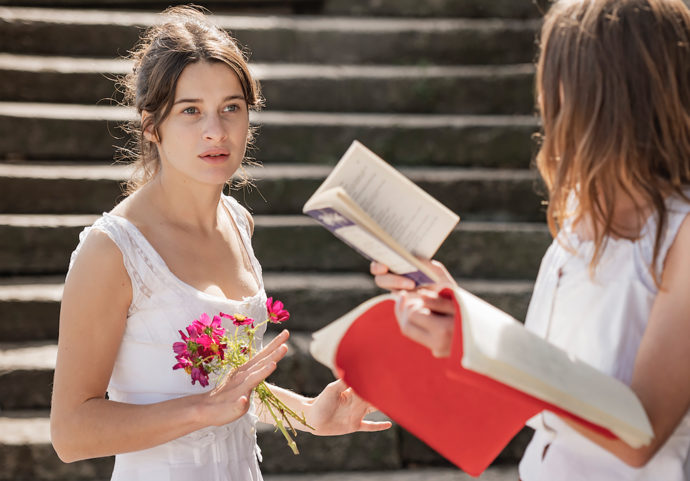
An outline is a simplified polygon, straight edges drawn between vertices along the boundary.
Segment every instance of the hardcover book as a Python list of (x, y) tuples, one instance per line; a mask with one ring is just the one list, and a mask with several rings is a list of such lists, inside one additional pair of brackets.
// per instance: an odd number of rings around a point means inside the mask
[(442, 294), (454, 299), (456, 313), (451, 357), (437, 358), (426, 348), (402, 335), (395, 316), (395, 298), (393, 294), (379, 296), (367, 301), (314, 334), (310, 350), (316, 359), (330, 368), (362, 397), (459, 467), (475, 477), (482, 473), (531, 417), (545, 410), (570, 418), (606, 436), (619, 438), (634, 447), (648, 444), (653, 436), (651, 425), (639, 400), (628, 386), (616, 379), (606, 375), (525, 329), (523, 325), (504, 312), (460, 288), (443, 290)]

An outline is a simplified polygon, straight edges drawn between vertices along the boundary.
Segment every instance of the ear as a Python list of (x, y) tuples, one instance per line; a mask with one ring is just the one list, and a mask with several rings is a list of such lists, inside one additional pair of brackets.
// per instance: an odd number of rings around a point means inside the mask
[[(145, 139), (153, 143), (159, 143), (159, 139), (154, 130), (153, 123), (149, 123), (142, 133), (144, 138)], [(144, 110), (141, 115), (141, 125), (145, 125), (147, 120), (153, 115), (149, 112)]]

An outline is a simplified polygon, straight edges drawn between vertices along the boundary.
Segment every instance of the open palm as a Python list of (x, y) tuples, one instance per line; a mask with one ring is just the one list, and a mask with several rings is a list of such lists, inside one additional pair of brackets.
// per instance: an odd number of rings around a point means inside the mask
[(313, 407), (310, 413), (309, 423), (316, 428), (314, 435), (339, 435), (359, 431), (378, 431), (390, 428), (392, 424), (388, 422), (380, 422), (364, 420), (366, 415), (376, 410), (375, 408), (357, 396), (352, 389), (347, 387), (341, 379), (331, 383), (312, 401)]

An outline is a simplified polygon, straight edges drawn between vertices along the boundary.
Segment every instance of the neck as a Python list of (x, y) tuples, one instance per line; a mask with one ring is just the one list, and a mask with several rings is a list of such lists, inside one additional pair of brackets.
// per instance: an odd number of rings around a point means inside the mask
[(205, 233), (209, 233), (217, 230), (218, 222), (218, 209), (223, 186), (197, 183), (167, 174), (162, 169), (150, 183), (149, 192), (151, 196), (152, 204), (164, 219), (173, 224), (188, 230), (195, 230)]

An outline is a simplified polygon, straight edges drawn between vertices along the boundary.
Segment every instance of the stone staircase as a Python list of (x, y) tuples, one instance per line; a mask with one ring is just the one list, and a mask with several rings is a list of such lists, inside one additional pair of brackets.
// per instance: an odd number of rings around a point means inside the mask
[[(467, 289), (523, 319), (540, 258), (551, 239), (544, 223), (536, 174), (528, 168), (534, 147), (531, 136), (537, 129), (532, 95), (534, 40), (539, 24), (539, 9), (531, 0), (237, 0), (200, 2), (216, 13), (216, 21), (250, 48), (253, 68), (261, 82), (268, 108), (250, 118), (260, 129), (254, 157), (265, 166), (249, 169), (257, 187), (233, 194), (255, 214), (255, 249), (264, 269), (267, 292), (284, 300), (291, 311), (292, 348), (271, 381), (306, 394), (315, 394), (332, 379), (330, 372), (311, 359), (307, 349), (311, 332), (378, 292), (367, 272), (369, 264), (301, 213), (301, 207), (354, 138), (360, 140), (461, 216), (463, 220), (437, 254)], [(130, 0), (0, 0), (0, 481), (106, 480), (112, 467), (112, 458), (65, 464), (59, 461), (48, 441), (48, 415), (58, 327), (59, 301), (69, 256), (82, 229), (121, 198), (120, 184), (130, 168), (112, 164), (114, 148), (125, 141), (118, 125), (133, 113), (119, 106), (112, 79), (128, 71), (130, 63), (116, 58), (133, 45), (142, 28), (156, 21), (156, 14), (168, 3)], [(266, 427), (258, 434), (264, 454), (263, 470), (268, 480), (317, 479), (345, 481), (380, 479), (445, 481), (470, 479), (404, 430), (397, 426), (387, 432), (322, 438), (300, 433), (298, 440), (303, 455), (293, 457), (278, 434)], [(515, 465), (530, 434), (523, 430), (481, 479), (492, 480), (516, 479)]]

